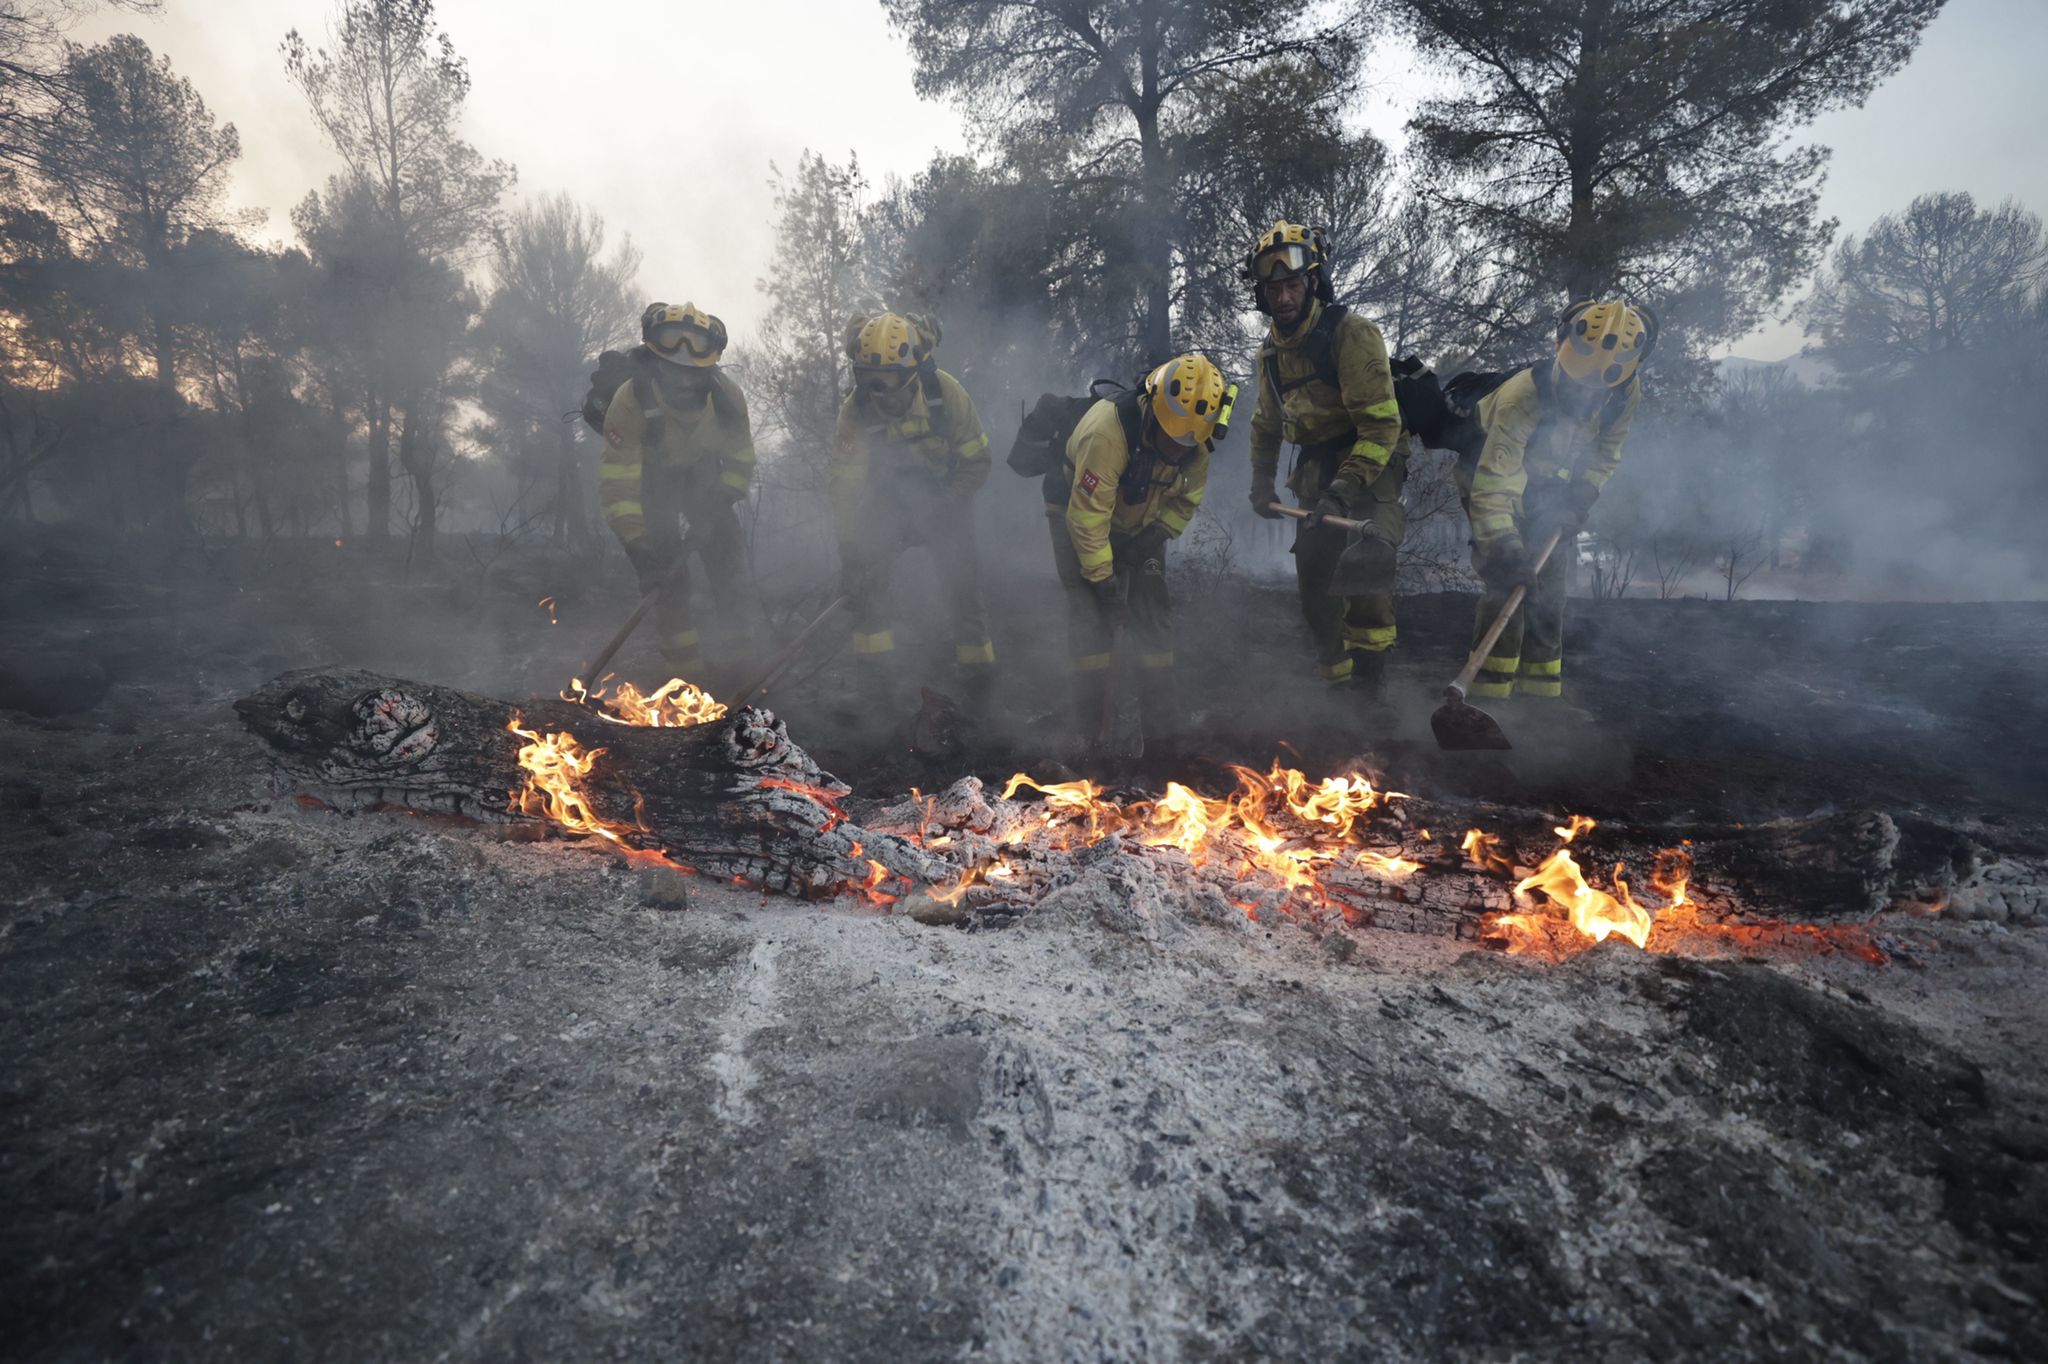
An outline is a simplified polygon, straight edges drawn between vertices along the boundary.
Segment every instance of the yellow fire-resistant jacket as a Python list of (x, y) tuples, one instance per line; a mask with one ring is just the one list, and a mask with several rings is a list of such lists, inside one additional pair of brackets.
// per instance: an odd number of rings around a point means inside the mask
[(946, 430), (935, 431), (921, 380), (912, 380), (916, 392), (909, 410), (899, 419), (877, 412), (857, 390), (846, 397), (839, 412), (830, 475), (830, 491), (836, 524), (845, 532), (858, 517), (860, 503), (872, 483), (878, 491), (913, 485), (945, 490), (966, 501), (985, 483), (991, 464), (988, 441), (971, 398), (952, 375), (937, 371)]
[(1142, 501), (1128, 503), (1119, 494), (1119, 483), (1133, 458), (1115, 402), (1104, 398), (1086, 412), (1066, 444), (1066, 466), (1071, 485), (1065, 520), (1086, 581), (1106, 580), (1114, 570), (1110, 532), (1134, 533), (1157, 521), (1176, 539), (1188, 527), (1205, 495), (1210, 463), (1209, 450), (1200, 448), (1186, 463), (1176, 466), (1155, 458), (1148, 493)]
[(708, 462), (717, 469), (717, 482), (743, 496), (750, 487), (755, 457), (746, 402), (737, 385), (720, 373), (711, 380), (723, 387), (726, 416), (720, 416), (708, 391), (702, 402), (674, 404), (658, 378), (647, 383), (661, 416), (659, 441), (653, 450), (647, 447), (648, 420), (632, 381), (615, 391), (605, 415), (605, 444), (599, 469), (601, 513), (622, 543), (634, 546), (645, 537), (644, 470), (650, 464), (666, 469), (693, 469)]
[(1617, 413), (1606, 402), (1581, 419), (1563, 410), (1558, 400), (1545, 401), (1532, 369), (1520, 371), (1480, 402), (1476, 414), (1487, 435), (1469, 493), (1470, 516), (1474, 542), (1483, 546), (1513, 534), (1532, 480), (1583, 481), (1599, 491), (1619, 465), (1624, 443), (1640, 400), (1640, 379), (1632, 381)]
[[(1336, 325), (1331, 339), (1338, 379), (1335, 387), (1317, 377), (1311, 337), (1324, 308), (1318, 300), (1294, 331), (1284, 336), (1271, 327), (1258, 356), (1258, 394), (1251, 427), (1251, 459), (1255, 472), (1275, 471), (1282, 442), (1314, 446), (1355, 432), (1355, 437), (1335, 476), (1369, 486), (1386, 466), (1402, 430), (1385, 343), (1377, 327), (1356, 312), (1347, 312)], [(1284, 395), (1274, 390), (1268, 357), (1275, 357)]]

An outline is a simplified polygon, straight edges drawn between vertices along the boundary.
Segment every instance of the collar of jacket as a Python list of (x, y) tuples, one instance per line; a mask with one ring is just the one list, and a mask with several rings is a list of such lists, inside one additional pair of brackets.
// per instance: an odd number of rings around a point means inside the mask
[(1276, 322), (1270, 329), (1272, 343), (1278, 348), (1284, 350), (1298, 348), (1314, 330), (1322, 316), (1323, 306), (1321, 300), (1311, 297), (1309, 308), (1301, 321), (1292, 331), (1283, 332)]

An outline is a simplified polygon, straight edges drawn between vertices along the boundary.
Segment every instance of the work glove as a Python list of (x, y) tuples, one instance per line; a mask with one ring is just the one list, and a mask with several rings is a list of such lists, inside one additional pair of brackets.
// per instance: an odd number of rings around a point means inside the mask
[(1141, 567), (1155, 561), (1163, 567), (1164, 554), (1169, 534), (1164, 524), (1156, 521), (1142, 528), (1131, 536), (1128, 549), (1129, 559)]
[(1560, 547), (1569, 542), (1584, 526), (1599, 493), (1591, 484), (1575, 480), (1549, 495), (1531, 515), (1529, 543), (1539, 546), (1547, 541), (1552, 532), (1560, 532)]
[(1115, 576), (1111, 574), (1103, 579), (1090, 582), (1089, 586), (1105, 627), (1113, 631), (1122, 627), (1128, 619), (1128, 607)]
[(1480, 575), (1489, 589), (1505, 594), (1518, 586), (1533, 588), (1535, 573), (1528, 549), (1519, 536), (1510, 536), (1491, 545), (1485, 552), (1480, 565)]
[(1260, 469), (1254, 468), (1250, 493), (1250, 501), (1256, 513), (1265, 519), (1282, 519), (1284, 514), (1272, 505), (1278, 501), (1275, 469)]
[(642, 595), (652, 591), (666, 580), (676, 564), (676, 555), (673, 549), (655, 546), (643, 540), (625, 545), (625, 552), (635, 572)]
[(1313, 514), (1308, 524), (1319, 527), (1326, 516), (1336, 516), (1350, 520), (1360, 520), (1360, 512), (1369, 498), (1365, 485), (1350, 477), (1340, 476), (1332, 481), (1313, 508)]
[(870, 564), (857, 558), (847, 557), (842, 550), (841, 594), (856, 602), (866, 600), (874, 585), (874, 572)]

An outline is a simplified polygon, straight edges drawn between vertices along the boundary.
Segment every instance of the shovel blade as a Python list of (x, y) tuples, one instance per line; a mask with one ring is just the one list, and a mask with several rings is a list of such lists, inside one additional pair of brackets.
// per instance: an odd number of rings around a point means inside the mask
[(1354, 534), (1337, 562), (1330, 587), (1331, 596), (1350, 596), (1390, 595), (1394, 591), (1396, 572), (1396, 552), (1393, 546), (1375, 536)]
[(1431, 714), (1431, 729), (1440, 748), (1455, 751), (1511, 750), (1513, 746), (1494, 717), (1461, 698), (1448, 699)]

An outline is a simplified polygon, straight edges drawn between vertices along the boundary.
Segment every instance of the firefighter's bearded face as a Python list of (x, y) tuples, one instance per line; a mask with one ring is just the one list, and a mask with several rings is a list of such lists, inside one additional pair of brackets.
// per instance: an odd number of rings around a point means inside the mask
[(1275, 322), (1283, 329), (1290, 328), (1298, 322), (1306, 309), (1309, 289), (1309, 277), (1304, 273), (1287, 278), (1267, 280), (1262, 285), (1264, 299)]

